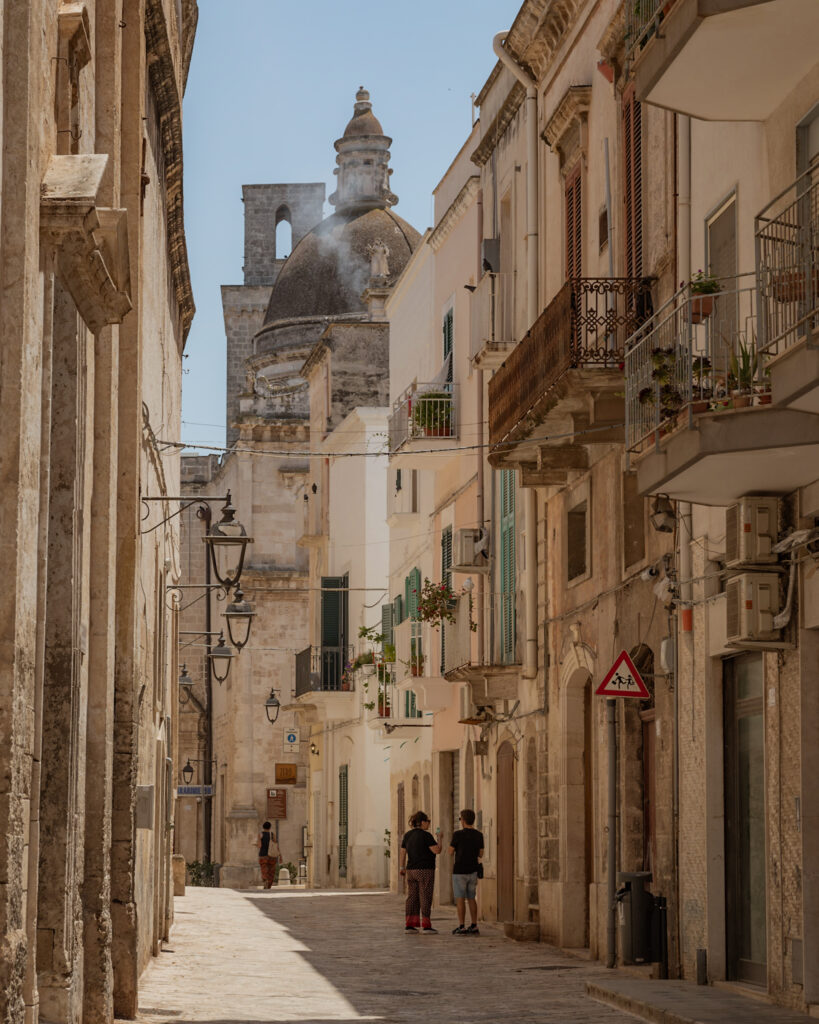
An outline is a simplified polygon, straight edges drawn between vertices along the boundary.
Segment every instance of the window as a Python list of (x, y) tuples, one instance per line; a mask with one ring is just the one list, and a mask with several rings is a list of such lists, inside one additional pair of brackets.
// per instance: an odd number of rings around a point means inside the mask
[(383, 637), (383, 646), (394, 644), (394, 635), (393, 631), (394, 621), (394, 608), (392, 604), (386, 604), (381, 606), (381, 634)]
[[(451, 570), (452, 562), (452, 527), (448, 526), (442, 531), (441, 540), (441, 582), (451, 587), (452, 583), (452, 574)], [(441, 631), (441, 672), (444, 673), (446, 664), (445, 655), (445, 645), (446, 631), (445, 627), (442, 623)]]
[(625, 276), (633, 278), (641, 277), (643, 272), (642, 187), (642, 117), (641, 104), (636, 98), (633, 84), (627, 89), (623, 99), (622, 112), (624, 162), (624, 214)]
[(515, 515), (515, 478), (513, 470), (502, 470), (500, 474), (500, 657), (501, 663), (513, 663), (515, 658), (515, 608), (516, 586)]
[(396, 493), (402, 491), (402, 469), (397, 469), (395, 476), (395, 489)]
[(405, 693), (405, 706), (404, 710), (405, 714), (405, 718), (418, 718), (422, 717), (422, 713), (417, 707), (417, 698), (415, 692), (408, 689)]
[(567, 570), (567, 576), (569, 581), (588, 576), (587, 537), (587, 504), (585, 500), (575, 506), (568, 512), (567, 523), (567, 545), (568, 549)]
[(341, 688), (348, 632), (348, 575), (341, 577), (321, 577), (321, 690), (337, 690)]
[(393, 625), (395, 626), (403, 622), (406, 617), (404, 598), (402, 595), (397, 595), (393, 600)]
[(567, 177), (565, 183), (566, 262), (566, 275), (567, 279), (582, 277), (582, 188), (581, 167), (579, 162), (575, 169)]
[(405, 594), (406, 610), (410, 618), (417, 621), (418, 613), (418, 601), (421, 589), (421, 577), (419, 568), (413, 568), (405, 580)]
[(276, 259), (283, 259), (289, 257), (292, 247), (292, 238), (291, 215), (289, 208), (284, 204), (277, 210), (275, 218), (275, 232), (274, 255)]
[(643, 559), (645, 555), (645, 500), (639, 493), (637, 486), (637, 473), (624, 473), (623, 478), (623, 538), (624, 566), (628, 567)]
[(442, 327), (443, 361), (446, 371), (446, 382), (450, 384), (453, 380), (453, 362), (452, 355), (453, 351), (454, 329), (454, 314), (451, 307), (444, 316)]

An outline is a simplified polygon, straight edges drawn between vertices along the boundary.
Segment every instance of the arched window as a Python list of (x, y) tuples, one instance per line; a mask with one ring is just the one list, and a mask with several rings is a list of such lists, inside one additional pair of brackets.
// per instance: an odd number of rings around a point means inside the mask
[(275, 258), (280, 259), (286, 258), (290, 255), (292, 248), (292, 233), (291, 214), (289, 209), (286, 205), (282, 205), (277, 211), (276, 215), (275, 238)]

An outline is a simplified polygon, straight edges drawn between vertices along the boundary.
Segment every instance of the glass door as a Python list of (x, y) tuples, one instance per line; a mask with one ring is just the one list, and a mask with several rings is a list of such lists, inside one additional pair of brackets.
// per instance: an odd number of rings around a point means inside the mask
[(727, 964), (730, 979), (765, 985), (767, 952), (766, 919), (765, 781), (763, 692), (764, 688), (762, 655), (753, 653), (724, 662), (726, 885)]

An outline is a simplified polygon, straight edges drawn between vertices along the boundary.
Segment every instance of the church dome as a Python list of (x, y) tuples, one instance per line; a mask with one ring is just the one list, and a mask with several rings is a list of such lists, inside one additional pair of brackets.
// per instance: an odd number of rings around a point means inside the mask
[(389, 276), (393, 282), (402, 272), (420, 239), (419, 233), (393, 211), (385, 208), (357, 209), (349, 207), (328, 217), (298, 243), (279, 274), (272, 292), (264, 324), (265, 328), (276, 322), (297, 318), (333, 317), (364, 312), (366, 308), (361, 298), (370, 278), (370, 247), (380, 241), (387, 247)]

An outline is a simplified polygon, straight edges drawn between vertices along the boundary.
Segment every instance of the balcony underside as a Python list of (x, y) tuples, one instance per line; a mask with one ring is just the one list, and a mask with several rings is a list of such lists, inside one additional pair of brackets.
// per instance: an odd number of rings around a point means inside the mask
[(637, 481), (640, 494), (664, 493), (675, 499), (706, 505), (727, 506), (746, 494), (788, 494), (819, 476), (819, 416), (795, 410), (767, 406), (762, 407), (702, 414), (695, 417), (693, 429), (681, 428), (660, 440), (660, 450), (652, 449), (642, 456), (637, 464)]
[(453, 685), (448, 679), (438, 676), (407, 676), (398, 686), (399, 693), (403, 694), (407, 691), (413, 691), (416, 696), (416, 706), (421, 711), (437, 711), (444, 710), (450, 705), (453, 692)]
[(641, 100), (705, 120), (734, 121), (765, 121), (816, 63), (816, 41), (819, 37), (819, 4), (814, 0), (676, 0), (642, 51), (636, 55), (634, 68), (637, 97)]
[(455, 437), (441, 438), (420, 437), (405, 442), (400, 448), (390, 454), (390, 468), (396, 470), (430, 469), (439, 470), (457, 454), (457, 449), (460, 442)]
[(529, 485), (548, 485), (560, 485), (567, 482), (572, 471), (584, 471), (588, 466), (587, 444), (622, 443), (624, 439), (623, 373), (619, 369), (579, 368), (566, 370), (499, 444), (490, 451), (489, 463), (498, 468), (520, 468), (531, 477)]
[(295, 703), (287, 706), (284, 710), (292, 710), (303, 716), (306, 722), (314, 723), (318, 722), (345, 721), (356, 718), (359, 711), (358, 694), (354, 691), (317, 691), (308, 692), (296, 698)]
[(810, 346), (804, 341), (787, 350), (771, 364), (770, 374), (773, 400), (776, 405), (782, 406), (786, 405), (792, 409), (819, 415), (819, 348)]
[(517, 664), (486, 665), (470, 664), (446, 672), (447, 679), (469, 682), (470, 687), (472, 703), (478, 706), (487, 705), (499, 700), (517, 699), (521, 665)]
[(480, 349), (472, 358), (473, 367), (484, 370), (493, 370), (500, 367), (517, 343), (511, 340), (507, 342), (484, 342)]

